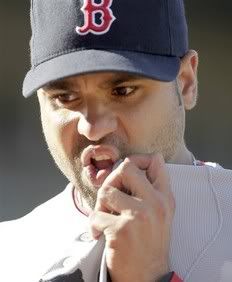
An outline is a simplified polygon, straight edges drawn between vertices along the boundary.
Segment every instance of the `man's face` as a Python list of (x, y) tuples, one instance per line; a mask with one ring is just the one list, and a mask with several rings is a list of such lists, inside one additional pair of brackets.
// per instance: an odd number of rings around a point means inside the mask
[(172, 82), (168, 83), (148, 79), (123, 73), (112, 73), (108, 72), (83, 75), (70, 78), (50, 84), (38, 91), (38, 96), (40, 105), (43, 130), (49, 149), (57, 165), (64, 174), (78, 189), (91, 207), (93, 208), (95, 203), (97, 190), (112, 170), (113, 166), (119, 159), (123, 159), (131, 154), (161, 152), (166, 161), (171, 161), (183, 144), (184, 126), (184, 109), (180, 106), (177, 91), (176, 83)]

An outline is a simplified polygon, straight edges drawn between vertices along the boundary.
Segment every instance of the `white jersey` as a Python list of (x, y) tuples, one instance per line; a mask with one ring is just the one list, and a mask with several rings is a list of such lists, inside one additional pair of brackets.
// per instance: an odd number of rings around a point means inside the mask
[[(88, 218), (75, 207), (72, 194), (73, 188), (70, 183), (62, 193), (40, 206), (24, 217), (17, 220), (6, 222), (0, 224), (0, 280), (6, 282), (34, 282), (51, 280), (56, 277), (64, 277), (68, 273), (73, 273), (77, 282), (85, 282), (106, 281), (106, 266), (104, 260), (104, 238), (93, 242), (88, 235)], [(172, 227), (172, 231), (170, 251), (170, 269), (176, 272), (186, 282), (232, 282), (232, 171), (217, 167), (212, 167), (208, 165), (201, 166), (167, 165), (171, 181), (171, 186), (176, 202), (176, 210)]]

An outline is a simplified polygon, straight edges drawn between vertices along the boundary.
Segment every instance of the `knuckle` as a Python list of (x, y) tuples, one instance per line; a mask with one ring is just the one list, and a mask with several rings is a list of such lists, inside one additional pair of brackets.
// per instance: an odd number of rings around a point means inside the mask
[(157, 207), (156, 211), (157, 217), (161, 222), (164, 222), (166, 220), (168, 213), (168, 212), (164, 207), (160, 205), (161, 206)]
[(98, 191), (98, 203), (100, 203), (100, 205), (105, 206), (111, 203), (112, 204), (114, 204), (118, 199), (118, 189), (114, 187), (107, 185), (108, 186), (101, 187)]
[(165, 222), (169, 217), (170, 213), (170, 206), (167, 200), (165, 199), (158, 199), (160, 200), (156, 201), (155, 206), (154, 206), (157, 219), (161, 222)]
[(170, 193), (167, 195), (159, 191), (154, 191), (154, 195), (152, 203), (152, 207), (153, 211), (156, 216), (156, 217), (160, 222), (165, 221), (169, 218), (172, 213), (173, 215), (174, 207), (175, 209), (174, 199), (171, 193)]
[(169, 218), (173, 216), (175, 212), (176, 205), (175, 204), (175, 199), (172, 193), (170, 191), (170, 193), (163, 195), (159, 193), (159, 196), (154, 204), (154, 207), (157, 214), (159, 218), (165, 220), (165, 218)]
[(108, 190), (107, 186), (105, 187), (101, 187), (98, 191), (97, 199), (99, 203), (104, 205), (105, 204), (107, 203), (107, 195), (106, 197), (107, 193), (107, 188)]
[(110, 185), (106, 185), (104, 186), (103, 186), (99, 189), (101, 194), (106, 195), (110, 194), (112, 190), (112, 187)]
[(100, 231), (99, 233), (98, 226), (98, 218), (97, 220), (98, 214), (96, 213), (92, 213), (89, 217), (89, 227), (88, 232), (91, 237), (95, 239), (97, 239), (101, 233)]
[(117, 230), (117, 237), (120, 238), (130, 238), (131, 230), (131, 228), (129, 222), (128, 222), (124, 224), (123, 224), (120, 229)]
[(97, 213), (93, 212), (89, 217), (88, 219), (89, 221), (89, 226), (91, 231), (93, 231), (97, 226), (97, 221), (98, 223), (97, 216), (98, 216)]
[(135, 214), (134, 217), (135, 215), (135, 220), (136, 220), (144, 224), (146, 224), (150, 222), (151, 220), (151, 214), (150, 210), (146, 207), (142, 207), (138, 212), (137, 210)]
[(125, 161), (121, 163), (119, 167), (119, 173), (122, 175), (126, 174), (127, 171), (131, 169), (132, 165), (132, 164), (127, 158), (124, 160)]
[(111, 237), (110, 239), (106, 241), (106, 246), (110, 249), (118, 249), (119, 242), (117, 238), (115, 237)]
[(94, 225), (96, 217), (96, 213), (94, 212), (92, 212), (89, 216), (88, 220), (89, 218), (89, 223), (92, 227)]
[(124, 160), (125, 161), (121, 163), (120, 168), (121, 171), (125, 171), (131, 168), (132, 164), (131, 161), (127, 158)]
[(128, 216), (128, 217), (119, 223), (118, 222), (116, 233), (116, 237), (119, 238), (129, 238), (131, 234), (133, 231), (133, 217), (129, 216), (131, 217)]

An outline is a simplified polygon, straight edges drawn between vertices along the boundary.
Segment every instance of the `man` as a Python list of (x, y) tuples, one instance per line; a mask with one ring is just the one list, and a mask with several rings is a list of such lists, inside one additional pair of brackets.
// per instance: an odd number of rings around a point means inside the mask
[(32, 3), (31, 16), (33, 33), (31, 41), (32, 67), (25, 78), (23, 92), (25, 98), (37, 91), (41, 112), (41, 119), (46, 142), (57, 165), (70, 182), (64, 192), (39, 207), (26, 216), (15, 221), (2, 223), (0, 227), (1, 248), (0, 263), (2, 280), (6, 282), (17, 281), (29, 282), (48, 281), (58, 282), (91, 281), (148, 281), (226, 281), (232, 261), (231, 226), (230, 218), (232, 173), (214, 164), (197, 161), (184, 143), (185, 111), (194, 108), (197, 98), (197, 76), (198, 56), (196, 52), (188, 49), (187, 28), (182, 0), (148, 0), (141, 5), (141, 1), (119, 0), (98, 1), (36, 0)]

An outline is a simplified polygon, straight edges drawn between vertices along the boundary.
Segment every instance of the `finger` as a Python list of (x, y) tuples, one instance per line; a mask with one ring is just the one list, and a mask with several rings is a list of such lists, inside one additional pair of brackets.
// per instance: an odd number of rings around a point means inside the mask
[(117, 220), (118, 219), (116, 215), (111, 214), (99, 211), (95, 211), (89, 216), (90, 228), (90, 232), (94, 239), (97, 239), (104, 233), (105, 229), (106, 229), (114, 225), (116, 225), (115, 224)]
[(167, 172), (166, 166), (162, 155), (158, 153), (159, 154), (139, 155), (133, 155), (129, 157), (128, 158), (128, 159), (141, 169), (146, 170), (146, 173), (147, 177), (152, 184), (155, 189), (165, 193), (170, 193), (169, 176)]
[(150, 197), (152, 192), (151, 192), (153, 188), (151, 184), (146, 176), (146, 174), (142, 171), (133, 163), (130, 160), (126, 159), (118, 166), (118, 168), (113, 171), (105, 180), (102, 186), (102, 188), (109, 186), (112, 186), (117, 188), (122, 191), (126, 192), (128, 191), (134, 196), (145, 200), (146, 199)]
[(174, 213), (175, 207), (175, 200), (171, 188), (170, 180), (167, 168), (162, 154), (157, 154), (152, 156), (151, 164), (148, 169), (147, 173), (149, 174), (152, 179), (155, 179), (152, 184), (155, 189), (156, 190), (162, 193), (162, 194), (166, 199), (169, 206)]
[(151, 163), (147, 171), (148, 176), (152, 179), (152, 183), (156, 190), (158, 190), (166, 194), (169, 194), (171, 190), (170, 189), (170, 184), (169, 177), (166, 166), (164, 160), (163, 156), (160, 154), (156, 154), (158, 155), (154, 155), (151, 160)]
[(99, 188), (97, 201), (96, 203), (95, 210), (107, 211), (112, 212), (118, 214), (127, 213), (131, 213), (132, 209), (133, 210), (137, 211), (141, 209), (141, 204), (142, 200), (138, 198), (133, 197), (125, 193), (114, 187), (110, 186)]
[(147, 171), (148, 176), (151, 183), (153, 183), (159, 175), (159, 169), (165, 165), (164, 160), (161, 154), (138, 154), (136, 155), (132, 155), (126, 158), (130, 161), (136, 165), (139, 169)]

